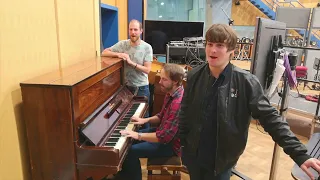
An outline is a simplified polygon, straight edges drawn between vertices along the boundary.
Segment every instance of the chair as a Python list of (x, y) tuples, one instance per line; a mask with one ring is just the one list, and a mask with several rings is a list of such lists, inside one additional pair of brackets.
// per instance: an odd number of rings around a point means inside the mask
[[(181, 180), (181, 175), (180, 171), (183, 170), (183, 166), (180, 157), (176, 156), (171, 156), (173, 157), (152, 158), (148, 158), (147, 164), (148, 178), (146, 179), (151, 180)], [(160, 170), (160, 174), (159, 172)]]
[[(298, 83), (299, 86), (299, 83), (302, 81), (298, 79), (307, 79), (307, 72), (308, 68), (304, 66), (296, 66), (296, 76)], [(304, 81), (304, 85), (303, 90), (304, 90), (307, 83), (307, 81)]]

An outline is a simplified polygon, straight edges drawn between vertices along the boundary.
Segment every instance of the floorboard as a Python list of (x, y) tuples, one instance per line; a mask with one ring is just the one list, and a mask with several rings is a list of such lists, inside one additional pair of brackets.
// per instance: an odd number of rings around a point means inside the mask
[[(237, 165), (236, 169), (243, 174), (244, 174), (254, 180), (265, 180), (269, 179), (269, 176), (272, 158), (273, 153), (274, 143), (269, 135), (261, 132), (263, 130), (261, 126), (257, 127), (254, 121), (250, 124), (248, 141), (246, 149), (244, 153), (241, 157)], [(291, 169), (295, 163), (290, 159), (290, 157), (285, 154), (281, 148), (279, 164), (281, 168), (279, 168), (276, 178), (278, 180), (292, 180), (291, 173)], [(142, 166), (143, 172), (143, 180), (147, 180), (146, 163), (146, 159), (141, 159)], [(300, 136), (297, 137), (305, 144), (307, 143), (307, 138)], [(182, 180), (189, 180), (189, 175), (182, 173)], [(236, 180), (241, 179), (236, 177), (232, 177), (231, 180)]]

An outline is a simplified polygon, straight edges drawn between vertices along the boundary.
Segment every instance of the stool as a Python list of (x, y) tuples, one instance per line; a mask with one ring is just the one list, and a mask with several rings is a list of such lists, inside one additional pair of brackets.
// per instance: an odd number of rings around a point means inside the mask
[[(181, 174), (180, 172), (183, 168), (182, 163), (180, 157), (176, 156), (171, 156), (173, 157), (152, 158), (148, 158), (147, 164), (148, 178), (146, 179), (151, 180), (181, 180)], [(156, 169), (158, 171), (160, 171), (160, 173), (155, 173)], [(172, 171), (171, 173), (168, 171)]]

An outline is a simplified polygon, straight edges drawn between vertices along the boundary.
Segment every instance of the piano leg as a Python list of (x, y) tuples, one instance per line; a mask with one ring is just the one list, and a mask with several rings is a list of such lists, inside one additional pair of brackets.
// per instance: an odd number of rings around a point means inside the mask
[(78, 166), (78, 179), (81, 180), (105, 180), (108, 176), (109, 174), (113, 174), (117, 171), (112, 171), (111, 173), (110, 169), (109, 169), (105, 167), (86, 167)]

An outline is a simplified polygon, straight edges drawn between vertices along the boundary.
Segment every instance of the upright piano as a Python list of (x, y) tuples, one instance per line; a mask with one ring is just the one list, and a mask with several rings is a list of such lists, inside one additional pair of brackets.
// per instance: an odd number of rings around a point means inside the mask
[(135, 130), (138, 128), (129, 121), (133, 115), (143, 117), (148, 108), (148, 100), (144, 97), (139, 97), (129, 91), (124, 84), (123, 75), (123, 61), (116, 58), (97, 57), (54, 72), (43, 75), (21, 83), (22, 98), (23, 102), (24, 118), (26, 128), (32, 175), (32, 180), (99, 180), (104, 178), (108, 175), (117, 173), (121, 168), (121, 166), (131, 145), (132, 140), (121, 135), (119, 131), (123, 129), (128, 129)]

